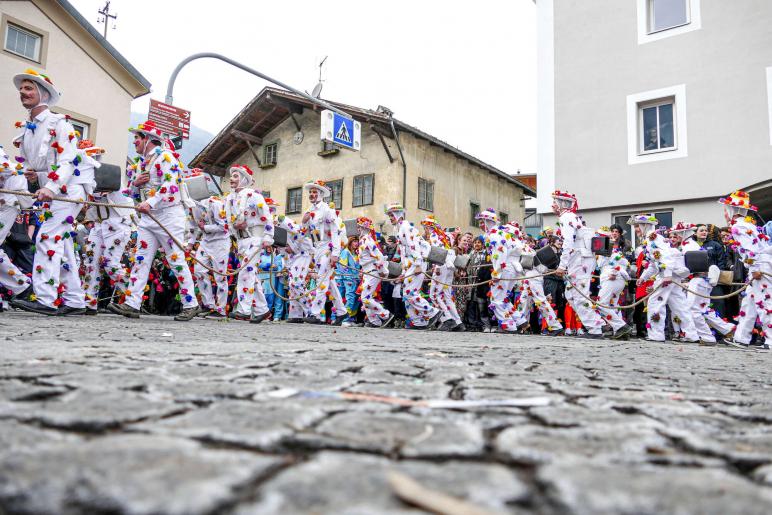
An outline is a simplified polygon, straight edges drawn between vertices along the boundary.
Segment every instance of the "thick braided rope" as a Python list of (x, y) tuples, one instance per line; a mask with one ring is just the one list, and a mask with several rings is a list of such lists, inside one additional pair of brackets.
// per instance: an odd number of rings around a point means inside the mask
[[(196, 258), (193, 254), (189, 254), (190, 259), (214, 274), (226, 277), (235, 276), (245, 268), (263, 251), (259, 247), (245, 262), (240, 263), (239, 267), (227, 272), (221, 272)], [(85, 205), (130, 209), (137, 211), (137, 207), (132, 205), (122, 205), (84, 200), (79, 200), (60, 197), (53, 197), (53, 201), (57, 201)], [(182, 252), (186, 252), (185, 246), (172, 234), (168, 228), (164, 225), (151, 213), (140, 213), (147, 216), (157, 224), (169, 237)], [(37, 198), (37, 195), (32, 193), (0, 189), (0, 193), (4, 193), (24, 196)], [(213, 256), (207, 256), (211, 259)]]

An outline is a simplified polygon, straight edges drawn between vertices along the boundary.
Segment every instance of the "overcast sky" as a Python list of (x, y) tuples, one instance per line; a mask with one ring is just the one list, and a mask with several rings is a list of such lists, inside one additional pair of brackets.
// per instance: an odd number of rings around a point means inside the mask
[[(396, 118), (421, 129), (509, 173), (536, 171), (536, 9), (532, 0), (409, 0), (349, 2), (349, 9), (335, 7), (344, 4), (301, 0), (270, 2), (255, 0), (112, 0), (111, 7), (118, 15), (115, 30), (108, 30), (108, 39), (153, 85), (151, 97), (163, 101), (169, 76), (176, 65), (190, 54), (207, 51), (224, 54), (296, 88), (310, 92), (318, 80), (318, 61), (329, 55), (323, 70), (324, 87), (321, 98), (372, 109), (381, 104), (392, 109)], [(192, 111), (192, 123), (215, 134), (268, 83), (222, 62), (208, 59), (191, 62), (178, 76), (174, 93), (174, 104)], [(100, 32), (103, 26), (96, 23), (98, 10), (105, 0), (69, 0)], [(148, 96), (135, 101), (132, 110), (147, 113)]]

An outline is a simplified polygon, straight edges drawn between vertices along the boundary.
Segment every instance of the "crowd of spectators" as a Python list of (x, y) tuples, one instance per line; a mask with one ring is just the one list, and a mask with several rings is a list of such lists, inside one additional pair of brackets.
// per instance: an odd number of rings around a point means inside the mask
[[(469, 255), (467, 267), (456, 269), (454, 279), (454, 299), (467, 331), (487, 331), (497, 326), (488, 308), (490, 271), (490, 260), (483, 236), (456, 231), (449, 234), (456, 255)], [(336, 272), (337, 284), (345, 304), (344, 325), (355, 326), (363, 325), (364, 319), (359, 292), (358, 238), (350, 237), (340, 256)], [(160, 253), (155, 259), (142, 310), (151, 314), (173, 315), (182, 310), (178, 292), (179, 284)], [(259, 263), (260, 277), (273, 320), (286, 320), (288, 313), (288, 288), (286, 275), (281, 273), (284, 268), (284, 259), (280, 252), (265, 251)], [(734, 273), (734, 283), (746, 281), (746, 270), (731, 247), (731, 230), (707, 224), (698, 226), (694, 239), (707, 250), (710, 263)], [(37, 228), (35, 213), (26, 212), (21, 215), (2, 248), (23, 272), (32, 273), (33, 242)], [(632, 279), (619, 301), (621, 305), (628, 305), (646, 295), (650, 284), (636, 285), (635, 278), (645, 266), (640, 248), (634, 248), (626, 238), (622, 227), (614, 224), (611, 237), (623, 251), (631, 265)], [(581, 334), (583, 330), (578, 318), (566, 301), (564, 280), (551, 274), (544, 279), (544, 292), (564, 326), (566, 334)], [(397, 327), (404, 326), (406, 312), (400, 289), (390, 282), (384, 281), (378, 293), (385, 307), (397, 317)], [(539, 236), (526, 236), (527, 243), (534, 249), (550, 246), (560, 256), (562, 243), (559, 233), (548, 226)], [(645, 303), (632, 308), (623, 310), (623, 315), (638, 337), (646, 337)], [(739, 298), (735, 296), (724, 300), (714, 300), (712, 306), (721, 317), (732, 319), (739, 313)], [(380, 236), (379, 244), (387, 260), (400, 263), (400, 256), (396, 238)], [(113, 298), (113, 286), (105, 278), (100, 295), (102, 308)], [(532, 313), (530, 331), (540, 334), (545, 326), (535, 308)], [(731, 293), (732, 286), (717, 285), (711, 293), (716, 296)], [(663, 227), (659, 230), (670, 239), (672, 245), (681, 245), (677, 235)], [(307, 277), (309, 288), (314, 286), (315, 276), (312, 269)], [(597, 296), (599, 282), (594, 278), (591, 292)], [(233, 269), (239, 265), (233, 252), (230, 257)], [(233, 276), (229, 281), (231, 296), (236, 285)], [(86, 220), (79, 225), (86, 233), (90, 222)], [(332, 304), (328, 300), (327, 313), (332, 312)], [(423, 284), (428, 298), (428, 280)], [(127, 255), (124, 264), (128, 267), (130, 259)], [(518, 302), (515, 292), (513, 302)]]

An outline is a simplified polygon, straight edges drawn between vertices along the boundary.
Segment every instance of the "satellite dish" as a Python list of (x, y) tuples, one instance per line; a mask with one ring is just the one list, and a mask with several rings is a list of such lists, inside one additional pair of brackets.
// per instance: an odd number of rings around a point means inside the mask
[(319, 98), (322, 90), (323, 85), (320, 81), (313, 89), (311, 95), (311, 96), (315, 98)]

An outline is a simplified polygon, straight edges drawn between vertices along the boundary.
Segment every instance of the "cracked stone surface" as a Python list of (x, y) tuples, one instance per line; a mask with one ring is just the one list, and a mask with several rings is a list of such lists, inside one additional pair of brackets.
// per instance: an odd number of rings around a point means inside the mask
[[(387, 479), (391, 470), (405, 474), (428, 489), (453, 496), (494, 513), (716, 513), (772, 514), (772, 386), (769, 375), (772, 353), (733, 349), (492, 334), (456, 334), (230, 322), (199, 319), (186, 324), (159, 317), (128, 320), (114, 316), (51, 318), (8, 311), (0, 315), (0, 337), (4, 337), (0, 369), (0, 513), (165, 513), (206, 514), (331, 513), (340, 514), (425, 513), (397, 498)], [(532, 398), (547, 399), (550, 404), (531, 407), (489, 406), (428, 408), (420, 400), (483, 401)]]

